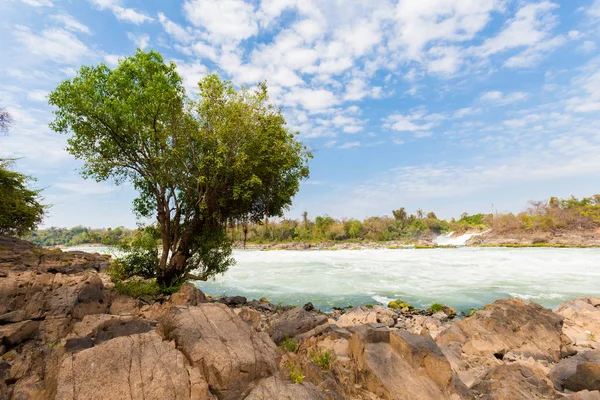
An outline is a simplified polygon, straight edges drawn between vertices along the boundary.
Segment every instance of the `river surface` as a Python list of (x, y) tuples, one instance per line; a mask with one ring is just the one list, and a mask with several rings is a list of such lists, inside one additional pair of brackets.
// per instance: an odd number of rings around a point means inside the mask
[[(467, 248), (450, 249), (390, 249), (319, 251), (278, 251), (234, 250), (236, 265), (213, 281), (196, 283), (199, 288), (210, 295), (243, 295), (249, 299), (266, 297), (273, 303), (302, 305), (309, 301), (323, 310), (351, 305), (386, 304), (391, 299), (402, 299), (419, 308), (425, 308), (435, 302), (444, 303), (462, 311), (482, 306), (500, 298), (516, 297), (535, 301), (547, 307), (553, 307), (566, 300), (581, 295), (600, 295), (600, 249), (506, 248)], [(94, 252), (111, 252), (107, 247), (76, 248)]]

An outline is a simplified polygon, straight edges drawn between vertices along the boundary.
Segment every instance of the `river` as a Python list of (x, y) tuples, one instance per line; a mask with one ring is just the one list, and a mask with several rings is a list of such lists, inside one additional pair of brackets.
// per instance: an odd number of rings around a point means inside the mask
[[(435, 302), (447, 304), (462, 311), (483, 306), (499, 298), (516, 297), (535, 301), (547, 307), (553, 307), (566, 300), (581, 295), (600, 295), (600, 249), (511, 248), (479, 248), (466, 247), (453, 249), (412, 249), (394, 250), (390, 249), (319, 251), (276, 251), (234, 250), (237, 263), (224, 274), (209, 282), (196, 282), (199, 288), (210, 295), (242, 295), (250, 299), (266, 297), (273, 303), (301, 305), (309, 301), (323, 310), (351, 305), (386, 304), (391, 299), (402, 299), (421, 309)], [(109, 248), (76, 248), (85, 251), (110, 252)]]

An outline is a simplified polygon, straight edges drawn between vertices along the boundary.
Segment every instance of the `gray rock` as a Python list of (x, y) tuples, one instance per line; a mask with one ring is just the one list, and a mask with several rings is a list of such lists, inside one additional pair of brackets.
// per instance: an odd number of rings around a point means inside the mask
[(557, 390), (567, 389), (573, 391), (591, 390), (590, 391), (600, 390), (600, 351), (588, 351), (560, 361), (553, 369), (550, 373), (549, 376)]
[(295, 308), (282, 314), (280, 318), (274, 323), (271, 332), (271, 337), (275, 343), (279, 344), (287, 337), (291, 338), (314, 329), (314, 328), (327, 322), (328, 318), (324, 315), (320, 315), (309, 312), (301, 308)]
[(314, 384), (307, 382), (300, 384), (287, 383), (275, 377), (270, 377), (260, 382), (245, 399), (248, 400), (325, 400), (324, 396), (317, 388)]

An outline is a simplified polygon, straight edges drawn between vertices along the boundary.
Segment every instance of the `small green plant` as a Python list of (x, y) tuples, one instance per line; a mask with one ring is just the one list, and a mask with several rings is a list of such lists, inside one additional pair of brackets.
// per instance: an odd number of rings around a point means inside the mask
[(263, 297), (258, 300), (261, 302), (263, 302), (270, 303), (268, 299), (264, 297)]
[(304, 381), (304, 376), (300, 370), (293, 361), (289, 360), (286, 362), (286, 366), (289, 370), (289, 376), (291, 381), (295, 384), (300, 384)]
[(596, 341), (596, 337), (594, 333), (592, 333), (590, 334), (590, 338), (592, 341)]
[(365, 307), (369, 309), (373, 308), (373, 305), (371, 304), (366, 304)]
[(388, 308), (401, 310), (405, 308), (409, 308), (407, 309), (412, 310), (415, 308), (413, 306), (408, 303), (398, 299), (399, 300), (395, 300), (388, 303)]
[(280, 345), (280, 347), (287, 351), (292, 352), (292, 353), (296, 351), (297, 347), (297, 341), (293, 338), (286, 337)]
[(162, 295), (170, 295), (180, 290), (180, 286), (162, 287), (153, 279), (147, 280), (133, 278), (127, 280), (114, 282), (114, 289), (120, 294), (126, 295), (137, 298), (146, 297), (158, 298)]
[(323, 351), (316, 351), (310, 353), (310, 359), (322, 370), (330, 370), (335, 359), (335, 356), (331, 354), (330, 350)]
[(430, 308), (431, 312), (435, 313), (437, 312), (444, 311), (444, 307), (443, 305), (438, 303), (434, 303)]

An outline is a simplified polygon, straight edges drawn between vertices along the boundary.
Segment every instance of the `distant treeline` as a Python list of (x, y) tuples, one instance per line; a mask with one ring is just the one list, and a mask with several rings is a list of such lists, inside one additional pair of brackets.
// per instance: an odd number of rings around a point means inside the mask
[(81, 226), (77, 226), (70, 229), (52, 227), (48, 229), (40, 230), (35, 231), (24, 239), (28, 240), (40, 246), (54, 246), (58, 245), (75, 246), (85, 244), (94, 244), (117, 245), (123, 242), (132, 239), (136, 231), (122, 227), (103, 229), (93, 229)]
[[(363, 220), (351, 219), (336, 219), (326, 215), (310, 219), (306, 211), (300, 219), (285, 219), (257, 224), (240, 221), (232, 221), (229, 225), (228, 234), (233, 241), (257, 243), (345, 241), (395, 241), (410, 242), (450, 232), (461, 233), (492, 229), (495, 233), (542, 232), (551, 232), (559, 230), (588, 230), (600, 227), (600, 195), (580, 199), (573, 197), (566, 199), (552, 198), (548, 201), (531, 201), (525, 211), (517, 214), (509, 213), (470, 214), (465, 213), (457, 220), (453, 218), (449, 220), (439, 219), (434, 212), (425, 213), (422, 209), (410, 215), (403, 207), (392, 211), (392, 216), (369, 217)], [(137, 231), (120, 227), (113, 229), (93, 229), (80, 226), (69, 229), (63, 228), (52, 228), (36, 231), (26, 238), (36, 244), (45, 246), (64, 245), (71, 246), (90, 243), (101, 243), (107, 245), (123, 244), (132, 241)]]

